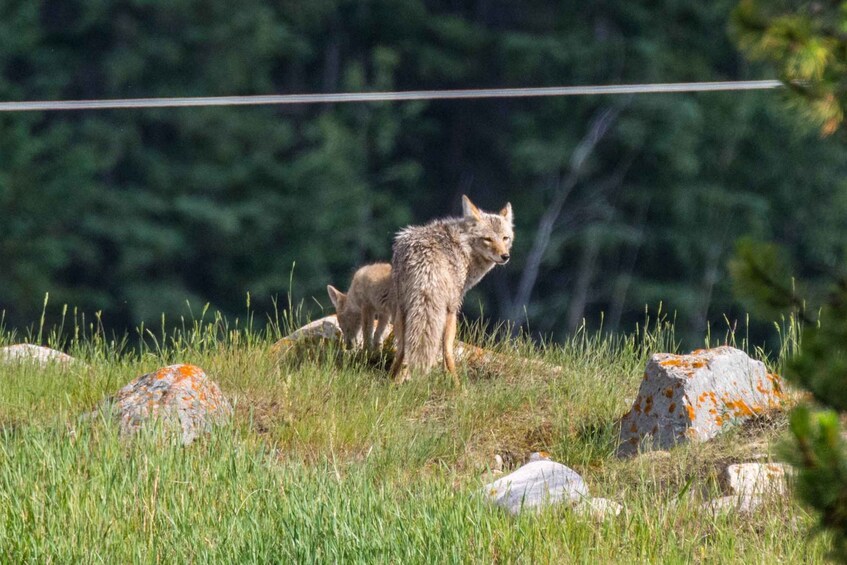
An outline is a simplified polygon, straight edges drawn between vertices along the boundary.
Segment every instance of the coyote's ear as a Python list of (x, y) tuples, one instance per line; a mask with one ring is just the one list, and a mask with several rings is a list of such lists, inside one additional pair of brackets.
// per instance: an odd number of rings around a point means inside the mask
[(327, 291), (330, 299), (333, 305), (336, 309), (340, 309), (339, 305), (346, 297), (346, 295), (331, 285), (327, 285)]
[(474, 205), (466, 195), (462, 195), (463, 214), (464, 218), (472, 218), (478, 221), (481, 220), (481, 213), (479, 209)]
[(507, 220), (510, 224), (513, 223), (513, 217), (511, 204), (507, 203), (499, 213), (502, 216)]

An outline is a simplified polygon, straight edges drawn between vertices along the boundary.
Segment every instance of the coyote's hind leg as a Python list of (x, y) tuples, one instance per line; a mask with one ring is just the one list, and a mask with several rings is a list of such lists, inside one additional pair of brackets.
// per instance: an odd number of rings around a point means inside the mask
[(389, 373), (390, 377), (398, 383), (403, 381), (404, 376), (402, 370), (405, 353), (405, 319), (403, 311), (398, 307), (395, 312), (394, 325), (395, 357)]
[(455, 385), (460, 388), (461, 383), (457, 374), (455, 365), (454, 346), (457, 329), (457, 312), (448, 310), (443, 335), (443, 357), (446, 370), (452, 375)]

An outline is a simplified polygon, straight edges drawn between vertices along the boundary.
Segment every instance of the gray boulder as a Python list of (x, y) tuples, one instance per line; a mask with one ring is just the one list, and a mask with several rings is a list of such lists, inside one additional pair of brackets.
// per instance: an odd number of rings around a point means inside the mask
[(777, 375), (768, 373), (763, 363), (749, 358), (743, 351), (725, 346), (712, 349), (695, 351), (687, 355), (678, 355), (663, 353), (653, 355), (647, 365), (639, 391), (631, 409), (621, 420), (619, 456), (632, 455), (643, 449), (665, 449), (686, 441), (705, 441), (711, 439), (728, 426), (780, 406), (783, 396), (781, 380)]

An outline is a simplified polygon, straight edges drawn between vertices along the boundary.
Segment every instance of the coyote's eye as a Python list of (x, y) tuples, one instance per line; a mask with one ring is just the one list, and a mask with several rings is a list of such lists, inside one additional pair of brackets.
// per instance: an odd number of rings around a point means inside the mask
[(484, 242), (489, 243), (493, 243), (493, 239), (490, 237), (484, 237), (483, 240)]
[(509, 236), (504, 236), (503, 239), (504, 242), (508, 243), (511, 239)]

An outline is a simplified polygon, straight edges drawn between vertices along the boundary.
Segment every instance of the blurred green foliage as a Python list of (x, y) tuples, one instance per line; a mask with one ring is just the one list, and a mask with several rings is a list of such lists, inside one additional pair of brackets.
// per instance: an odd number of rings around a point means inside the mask
[[(798, 351), (787, 362), (786, 375), (794, 384), (809, 392), (816, 406), (801, 404), (791, 414), (792, 443), (785, 452), (797, 470), (796, 484), (799, 497), (819, 513), (819, 530), (832, 534), (832, 557), (847, 563), (847, 453), (840, 421), (847, 410), (847, 277), (844, 268), (844, 243), (833, 247), (840, 261), (803, 261), (808, 265), (817, 268), (823, 276), (789, 285), (792, 272), (798, 270), (787, 260), (793, 249), (775, 244), (746, 240), (740, 242), (730, 267), (738, 295), (757, 305), (759, 312), (772, 316), (781, 310), (802, 321)], [(733, 29), (740, 46), (753, 57), (773, 64), (796, 105), (826, 135), (842, 130), (847, 92), (847, 2), (817, 2), (741, 0), (733, 14)], [(837, 199), (847, 198), (847, 191), (834, 179), (831, 188)], [(844, 239), (844, 230), (833, 231), (834, 237)]]
[(774, 65), (781, 79), (795, 96), (799, 107), (820, 126), (825, 135), (833, 133), (841, 127), (847, 102), (847, 86), (844, 82), (847, 60), (847, 2), (827, 0), (811, 2), (795, 0), (741, 0), (733, 13), (733, 30), (742, 49), (754, 58), (767, 61)]
[[(517, 231), (512, 263), (488, 276), (466, 299), (465, 313), (526, 322), (533, 331), (561, 336), (586, 320), (616, 331), (642, 321), (645, 304), (676, 313), (678, 333), (693, 343), (711, 323), (717, 332), (744, 313), (744, 303), (732, 297), (726, 262), (740, 236), (780, 242), (799, 274), (814, 282), (839, 262), (847, 214), (845, 150), (792, 117), (777, 94), (766, 92), (297, 106), (2, 114), (0, 118), (0, 306), (12, 327), (37, 320), (45, 291), (54, 303), (104, 311), (105, 324), (118, 329), (186, 312), (185, 300), (233, 315), (243, 314), (247, 292), (257, 313), (269, 310), (273, 296), (301, 301), (317, 315), (327, 282), (344, 287), (358, 264), (389, 258), (393, 234), (406, 224), (458, 212), (462, 192), (488, 210), (513, 202)], [(743, 62), (725, 30), (734, 1), (696, 4), (665, 0), (649, 6), (616, 0), (599, 3), (405, 0), (282, 2), (199, 0), (16, 0), (0, 3), (0, 100), (107, 98), (596, 84), (760, 78), (767, 72)], [(545, 245), (539, 245), (537, 278), (525, 274), (542, 218), (554, 202), (563, 201)], [(614, 115), (606, 133), (588, 151), (584, 142), (600, 115)]]

